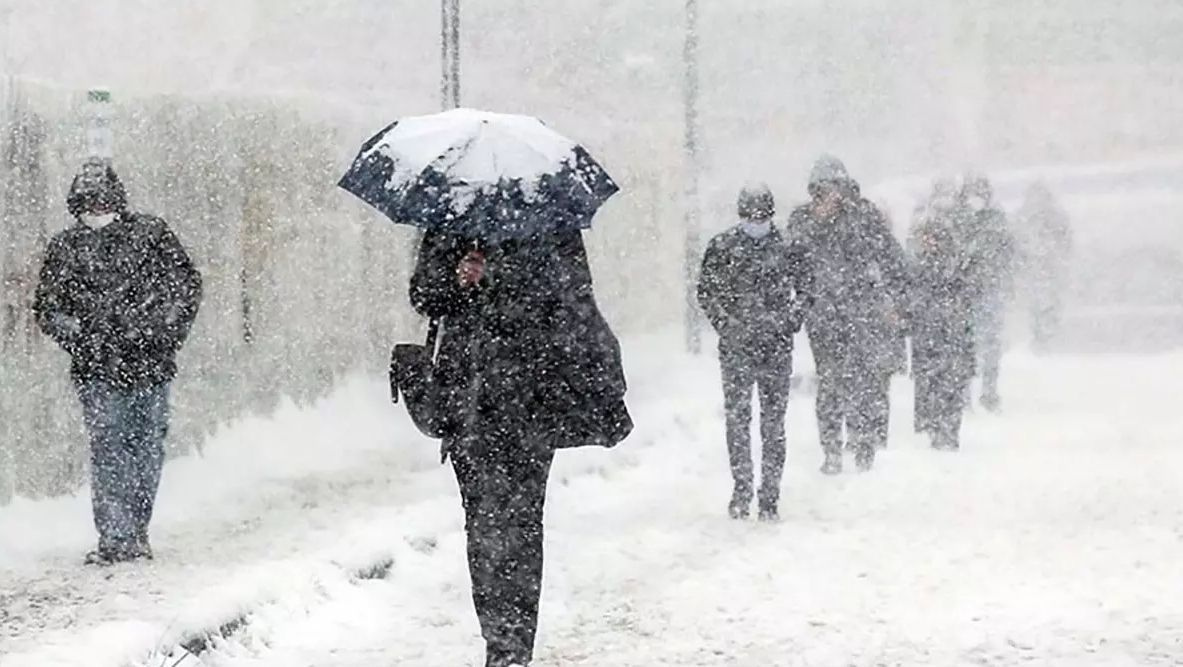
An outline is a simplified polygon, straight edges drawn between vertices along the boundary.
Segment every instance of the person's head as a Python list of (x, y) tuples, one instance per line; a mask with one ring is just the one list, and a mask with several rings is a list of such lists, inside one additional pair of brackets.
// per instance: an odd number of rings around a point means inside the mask
[(991, 205), (993, 198), (993, 189), (987, 176), (972, 173), (965, 176), (962, 191), (962, 199), (970, 210), (975, 212), (983, 210)]
[(91, 158), (85, 162), (73, 181), (67, 197), (67, 208), (72, 215), (84, 222), (95, 220), (104, 224), (125, 211), (127, 204), (126, 192), (122, 183), (113, 169), (103, 161)]
[(954, 242), (954, 234), (948, 225), (940, 222), (934, 221), (923, 226), (920, 235), (920, 253), (922, 257), (930, 260), (935, 259), (939, 260), (947, 259), (948, 251)]
[(930, 201), (934, 203), (947, 203), (954, 202), (957, 198), (959, 193), (957, 184), (954, 178), (946, 176), (942, 176), (933, 180), (931, 190)]
[(742, 231), (751, 238), (758, 239), (765, 237), (772, 231), (772, 221), (775, 214), (775, 199), (769, 187), (763, 184), (748, 185), (741, 189), (737, 202), (737, 210)]
[(771, 221), (775, 214), (775, 198), (770, 188), (764, 184), (750, 184), (740, 190), (737, 200), (737, 211), (740, 218), (747, 221), (758, 222)]
[(815, 207), (826, 213), (836, 212), (840, 203), (844, 200), (855, 198), (858, 194), (857, 185), (848, 173), (844, 164), (837, 158), (831, 155), (824, 155), (815, 162), (809, 177), (808, 190)]
[(1025, 199), (1029, 204), (1046, 205), (1053, 201), (1054, 197), (1050, 189), (1044, 181), (1036, 181), (1029, 186), (1025, 194)]
[(929, 215), (944, 215), (956, 209), (960, 202), (960, 192), (955, 179), (948, 177), (937, 177), (932, 183), (931, 191), (927, 200), (923, 205), (923, 211)]

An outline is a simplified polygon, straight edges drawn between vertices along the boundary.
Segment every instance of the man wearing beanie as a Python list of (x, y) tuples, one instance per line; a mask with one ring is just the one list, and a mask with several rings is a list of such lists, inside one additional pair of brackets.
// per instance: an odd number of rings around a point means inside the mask
[(809, 306), (805, 324), (818, 373), (817, 413), (821, 443), (826, 458), (821, 472), (833, 475), (842, 472), (844, 448), (854, 449), (857, 468), (866, 472), (873, 466), (876, 450), (886, 446), (890, 378), (896, 367), (897, 344), (907, 305), (907, 270), (903, 252), (882, 212), (860, 195), (859, 185), (851, 178), (841, 160), (825, 155), (813, 167), (808, 188), (811, 202), (796, 209), (790, 217), (789, 233), (802, 248), (809, 271)]
[(201, 277), (175, 235), (162, 219), (128, 211), (125, 189), (112, 168), (102, 160), (88, 160), (73, 181), (66, 204), (75, 221), (49, 241), (33, 306), (40, 327), (72, 356), (71, 375), (80, 398), (91, 443), (91, 480), (94, 520), (99, 536), (98, 548), (86, 556), (89, 564), (105, 564), (153, 557), (147, 534), (164, 460), (164, 441), (167, 430), (169, 385), (176, 375), (176, 354), (185, 341), (201, 299)]
[(762, 449), (762, 480), (757, 499), (760, 520), (776, 521), (786, 448), (785, 421), (792, 365), (793, 336), (800, 328), (801, 308), (796, 298), (803, 272), (800, 258), (786, 243), (772, 222), (775, 211), (774, 197), (766, 185), (743, 188), (738, 199), (739, 223), (715, 237), (706, 249), (697, 290), (700, 305), (719, 337), (719, 352), (726, 418), (726, 435), (734, 486), (729, 508), (730, 517), (741, 520), (749, 515), (754, 483), (750, 435), (753, 386), (759, 391)]

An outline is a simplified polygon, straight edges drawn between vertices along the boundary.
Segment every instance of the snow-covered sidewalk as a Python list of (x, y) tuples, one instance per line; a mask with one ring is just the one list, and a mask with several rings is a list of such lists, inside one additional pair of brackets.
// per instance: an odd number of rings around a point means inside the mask
[(3, 665), (115, 665), (142, 660), (155, 646), (175, 643), (188, 633), (215, 628), (264, 600), (279, 598), (302, 585), (317, 568), (360, 569), (387, 558), (381, 547), (363, 542), (341, 544), (339, 529), (344, 523), (375, 508), (446, 493), (443, 482), (418, 473), (433, 467), (433, 454), (384, 399), (381, 383), (356, 379), (309, 410), (286, 404), (274, 416), (243, 421), (213, 436), (201, 456), (170, 461), (166, 468), (152, 534), (157, 554), (155, 562), (98, 569), (81, 566), (81, 555), (94, 544), (87, 490), (73, 497), (41, 502), (21, 501), (0, 509), (0, 660)]
[[(648, 344), (628, 350), (637, 433), (618, 450), (566, 452), (557, 461), (548, 509), (548, 557), (538, 666), (1042, 664), (1069, 665), (1183, 664), (1183, 601), (1178, 574), (1183, 558), (1183, 414), (1175, 405), (1183, 387), (1183, 357), (1007, 357), (1004, 416), (971, 415), (960, 454), (935, 453), (910, 432), (910, 393), (903, 381), (896, 387), (892, 445), (871, 474), (821, 477), (810, 396), (796, 396), (789, 411), (790, 455), (780, 524), (736, 523), (723, 518), (729, 487), (714, 359), (687, 359)], [(75, 559), (88, 538), (84, 499), (63, 501), (83, 527), (25, 557), (4, 583), (0, 663), (6, 666), (141, 664), (152, 647), (196, 628), (212, 629), (241, 613), (247, 623), (201, 657), (208, 666), (479, 665), (480, 641), (468, 596), (461, 517), (451, 476), (434, 464), (430, 443), (417, 439), (385, 401), (380, 384), (358, 382), (310, 412), (293, 411), (215, 438), (206, 460), (173, 463), (167, 473), (155, 564), (104, 571), (81, 569)], [(339, 453), (284, 466), (277, 459), (270, 483), (235, 484), (260, 466), (236, 464), (232, 439), (285, 441), (300, 451)], [(393, 564), (384, 580), (359, 580), (354, 570), (386, 559)], [(37, 515), (27, 507), (0, 511), (0, 535), (7, 545), (10, 517)], [(36, 533), (71, 515), (49, 504)]]

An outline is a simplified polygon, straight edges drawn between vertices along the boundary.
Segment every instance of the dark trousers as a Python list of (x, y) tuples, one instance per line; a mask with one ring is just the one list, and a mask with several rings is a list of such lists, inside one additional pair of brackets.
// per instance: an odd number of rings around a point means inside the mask
[(977, 361), (977, 369), (981, 377), (981, 395), (984, 400), (991, 401), (999, 399), (999, 384), (1000, 368), (1003, 351), (1003, 334), (1004, 324), (1002, 307), (998, 306), (978, 314), (975, 320)]
[(721, 351), (720, 358), (726, 420), (726, 436), (736, 499), (745, 505), (751, 501), (754, 483), (751, 438), (752, 401), (753, 386), (757, 389), (760, 403), (760, 431), (762, 443), (762, 464), (759, 503), (761, 508), (775, 509), (779, 498), (786, 453), (785, 417), (789, 398), (791, 374), (791, 358), (786, 356), (769, 359), (760, 359), (753, 355)]
[(963, 416), (961, 409), (942, 416), (937, 421), (937, 425), (931, 433), (934, 446), (945, 447), (960, 448), (960, 432)]
[(80, 385), (79, 392), (85, 422), (91, 438), (91, 468), (93, 513), (101, 550), (120, 550), (146, 543), (164, 460), (164, 445), (168, 422), (168, 384), (136, 389), (123, 389), (104, 382), (94, 381)]
[(1039, 349), (1045, 349), (1059, 332), (1061, 320), (1061, 307), (1057, 296), (1040, 294), (1036, 299), (1036, 303), (1032, 311), (1032, 321), (1035, 346)]
[(913, 375), (915, 391), (915, 430), (931, 434), (934, 446), (958, 446), (965, 404), (963, 397), (969, 388), (971, 380), (968, 373), (947, 363), (942, 364), (940, 360), (918, 359), (913, 365)]
[(890, 369), (877, 368), (876, 364), (853, 359), (847, 360), (824, 360), (818, 359), (818, 386), (816, 408), (821, 445), (828, 454), (839, 454), (843, 448), (843, 428), (845, 427), (848, 444), (855, 449), (881, 448), (887, 445), (889, 418)]
[(538, 620), (543, 566), (543, 521), (546, 486), (554, 453), (544, 448), (532, 449), (518, 439), (502, 438), (468, 441), (451, 449), (451, 458), (460, 489), (465, 514), (469, 564), (474, 604), (487, 647), (487, 667), (502, 667), (512, 664), (527, 665), (531, 662)]

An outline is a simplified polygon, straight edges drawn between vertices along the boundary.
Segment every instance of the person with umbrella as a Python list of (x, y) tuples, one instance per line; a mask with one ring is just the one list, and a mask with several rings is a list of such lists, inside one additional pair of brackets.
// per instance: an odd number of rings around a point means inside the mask
[(792, 368), (793, 337), (800, 328), (802, 313), (797, 293), (804, 277), (801, 260), (774, 225), (775, 199), (770, 189), (763, 184), (742, 188), (737, 202), (739, 223), (717, 235), (707, 246), (696, 291), (699, 304), (719, 337), (718, 346), (726, 421), (726, 437), (734, 486), (727, 511), (732, 519), (748, 518), (754, 488), (751, 442), (752, 387), (756, 388), (760, 401), (760, 429), (763, 448), (761, 483), (758, 495), (758, 518), (762, 521), (777, 521), (781, 482), (786, 453), (785, 418), (789, 397)]
[(618, 342), (598, 309), (582, 235), (598, 207), (617, 191), (616, 185), (585, 150), (533, 119), (461, 110), (399, 121), (367, 144), (340, 185), (393, 218), (425, 229), (410, 285), (411, 304), (442, 332), (433, 372), (443, 450), (455, 470), (465, 514), (472, 593), (486, 647), (486, 667), (530, 664), (533, 655), (543, 570), (543, 509), (549, 472), (556, 450), (586, 445), (614, 446), (626, 437), (633, 426), (623, 400), (626, 388)]
[(98, 547), (85, 558), (89, 564), (106, 565), (118, 562), (153, 558), (148, 533), (164, 459), (164, 442), (168, 428), (168, 389), (177, 372), (176, 355), (187, 337), (203, 294), (201, 276), (169, 226), (159, 218), (129, 211), (124, 186), (112, 168), (102, 159), (87, 160), (68, 192), (67, 207), (76, 222), (53, 237), (47, 249), (33, 306), (40, 328), (71, 355), (71, 375), (82, 403), (84, 420), (90, 435), (93, 514), (99, 536)]

